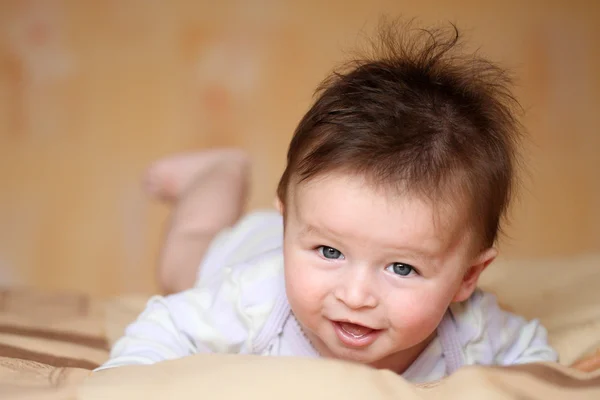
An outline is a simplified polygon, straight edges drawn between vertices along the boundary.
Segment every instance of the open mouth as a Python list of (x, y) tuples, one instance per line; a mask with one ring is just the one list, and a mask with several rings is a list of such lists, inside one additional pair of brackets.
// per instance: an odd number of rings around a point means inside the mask
[(344, 321), (332, 321), (334, 329), (339, 340), (345, 345), (349, 347), (365, 347), (373, 343), (380, 334), (381, 330), (379, 330), (357, 324)]

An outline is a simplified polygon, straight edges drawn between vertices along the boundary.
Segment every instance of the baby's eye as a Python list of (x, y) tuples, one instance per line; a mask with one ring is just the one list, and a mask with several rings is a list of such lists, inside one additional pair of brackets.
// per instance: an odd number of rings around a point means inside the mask
[(400, 276), (408, 276), (413, 273), (416, 273), (416, 270), (411, 266), (407, 264), (396, 262), (386, 267), (386, 270)]
[(322, 256), (327, 259), (344, 259), (344, 257), (342, 253), (336, 249), (328, 246), (319, 246), (317, 249), (321, 256)]

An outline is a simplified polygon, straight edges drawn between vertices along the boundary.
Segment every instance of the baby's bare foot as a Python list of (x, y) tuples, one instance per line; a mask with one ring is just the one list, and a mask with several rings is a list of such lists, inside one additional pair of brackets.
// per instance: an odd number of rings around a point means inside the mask
[(206, 171), (217, 163), (230, 160), (235, 163), (246, 161), (246, 156), (241, 150), (233, 149), (212, 149), (193, 153), (181, 154), (161, 159), (151, 164), (146, 171), (143, 181), (143, 185), (146, 192), (150, 195), (161, 200), (171, 202), (178, 200), (182, 194), (198, 176)]

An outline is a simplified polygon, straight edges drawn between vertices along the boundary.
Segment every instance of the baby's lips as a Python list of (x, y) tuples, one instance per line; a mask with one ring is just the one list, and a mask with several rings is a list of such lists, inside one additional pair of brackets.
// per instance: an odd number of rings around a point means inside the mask
[(355, 337), (361, 337), (366, 335), (374, 331), (374, 329), (360, 325), (348, 322), (338, 322), (341, 329), (347, 333)]

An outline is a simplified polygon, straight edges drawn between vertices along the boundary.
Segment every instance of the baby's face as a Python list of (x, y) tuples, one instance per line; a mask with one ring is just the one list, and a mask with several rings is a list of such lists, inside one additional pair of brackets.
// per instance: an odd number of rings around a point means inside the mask
[(440, 215), (428, 204), (414, 197), (388, 196), (374, 190), (358, 177), (336, 174), (323, 178), (318, 178), (295, 187), (286, 206), (286, 222), (284, 239), (286, 290), (293, 312), (316, 348), (323, 356), (351, 360), (383, 368), (404, 370), (428, 344), (450, 303), (457, 298), (465, 273), (473, 260), (470, 231), (457, 212)]

